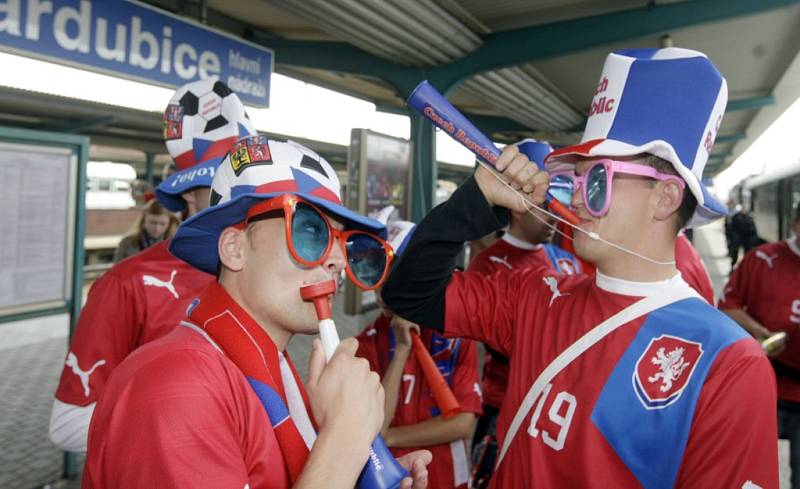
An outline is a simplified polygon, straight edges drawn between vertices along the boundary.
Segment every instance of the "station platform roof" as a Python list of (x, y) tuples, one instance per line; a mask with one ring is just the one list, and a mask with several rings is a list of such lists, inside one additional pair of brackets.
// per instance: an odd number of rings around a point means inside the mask
[[(568, 0), (533, 2), (522, 0), (441, 0), (356, 2), (349, 0), (146, 0), (153, 6), (194, 19), (275, 50), (276, 72), (376, 103), (378, 110), (406, 114), (404, 99), (418, 82), (427, 78), (494, 140), (507, 143), (530, 136), (557, 144), (571, 144), (579, 138), (605, 54), (617, 48), (679, 46), (706, 52), (726, 77), (730, 94), (728, 108), (706, 174), (712, 176), (722, 171), (800, 96), (800, 28), (800, 0)], [(119, 107), (8, 88), (0, 88), (0, 124), (85, 134), (92, 136), (92, 158), (121, 160), (144, 165), (143, 152), (158, 155), (156, 162), (166, 161), (159, 114)], [(340, 168), (345, 164), (346, 147), (340, 145), (302, 140)]]
[[(382, 110), (401, 111), (410, 86), (427, 77), (495, 140), (509, 142), (530, 136), (560, 144), (572, 143), (579, 138), (602, 64), (608, 51), (631, 47), (659, 47), (671, 45), (699, 50), (707, 54), (727, 78), (730, 93), (728, 109), (706, 173), (713, 176), (733, 161), (800, 95), (800, 89), (792, 80), (798, 79), (800, 39), (800, 3), (787, 0), (566, 0), (533, 2), (522, 0), (429, 0), (410, 2), (355, 2), (347, 0), (267, 0), (255, 2), (209, 0), (200, 14), (210, 23), (276, 50), (276, 71), (373, 101)], [(171, 0), (149, 0), (154, 5), (192, 16), (195, 2)]]

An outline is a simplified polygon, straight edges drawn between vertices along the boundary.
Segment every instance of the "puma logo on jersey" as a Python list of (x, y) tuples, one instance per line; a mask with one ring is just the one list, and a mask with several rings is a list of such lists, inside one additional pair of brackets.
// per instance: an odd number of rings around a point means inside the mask
[(760, 250), (756, 250), (755, 255), (759, 258), (765, 261), (768, 265), (770, 269), (773, 268), (773, 260), (779, 256), (777, 254), (770, 256)]
[(90, 393), (89, 379), (95, 369), (107, 363), (104, 359), (98, 360), (88, 371), (84, 371), (80, 368), (78, 358), (73, 352), (69, 352), (65, 364), (71, 368), (74, 374), (78, 376), (84, 389), (85, 396), (88, 397)]
[(161, 280), (156, 277), (149, 275), (143, 275), (143, 282), (145, 286), (163, 287), (170, 291), (175, 298), (178, 299), (180, 298), (173, 284), (173, 281), (178, 271), (174, 270), (171, 273), (169, 281), (166, 282)]
[(507, 256), (502, 257), (493, 256), (489, 256), (489, 260), (495, 263), (497, 263), (501, 264), (505, 266), (509, 269), (513, 268), (511, 264), (508, 261)]
[(762, 487), (754, 483), (750, 480), (748, 480), (742, 485), (741, 489), (762, 489)]
[(477, 382), (476, 382), (474, 383), (473, 384), (473, 390), (478, 396), (481, 400), (482, 401), (483, 400), (481, 388)]
[(651, 358), (651, 363), (659, 367), (660, 371), (652, 376), (648, 377), (648, 382), (655, 383), (660, 380), (662, 384), (659, 391), (666, 392), (672, 388), (674, 380), (675, 382), (691, 364), (683, 358), (684, 348), (678, 347), (666, 354), (665, 353), (665, 348), (661, 346), (658, 350), (655, 357)]
[(556, 278), (549, 276), (547, 277), (543, 277), (543, 281), (549, 288), (552, 294), (549, 302), (548, 307), (552, 306), (552, 304), (557, 298), (565, 296), (571, 294), (563, 294), (558, 288), (558, 282)]

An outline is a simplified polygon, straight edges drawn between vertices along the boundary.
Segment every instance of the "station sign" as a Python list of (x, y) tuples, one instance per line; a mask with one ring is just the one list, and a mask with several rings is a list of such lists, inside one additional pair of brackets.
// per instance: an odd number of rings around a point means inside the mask
[(236, 92), (245, 104), (257, 107), (268, 107), (270, 82), (274, 59), (273, 52), (269, 49), (145, 4), (129, 0), (2, 0), (0, 4), (0, 50), (34, 58), (143, 82), (173, 88), (195, 80), (216, 76)]

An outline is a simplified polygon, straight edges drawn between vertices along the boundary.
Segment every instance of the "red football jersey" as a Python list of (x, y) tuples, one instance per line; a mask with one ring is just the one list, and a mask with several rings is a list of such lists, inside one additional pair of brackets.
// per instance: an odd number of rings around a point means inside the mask
[(163, 338), (140, 348), (116, 369), (113, 377), (101, 395), (91, 422), (87, 456), (82, 482), (82, 488), (128, 487), (133, 488), (177, 488), (196, 487), (249, 489), (289, 487), (289, 478), (274, 431), (263, 406), (242, 372), (198, 330), (179, 325)]
[[(777, 362), (800, 372), (800, 250), (795, 237), (791, 240), (759, 246), (747, 253), (732, 274), (721, 295), (719, 305), (720, 309), (743, 309), (766, 328), (774, 332), (783, 331), (788, 334), (787, 348), (774, 358)], [(800, 403), (800, 382), (787, 375), (782, 375), (779, 368), (778, 375), (778, 398)]]
[(115, 265), (93, 284), (79, 318), (55, 396), (61, 402), (79, 406), (86, 406), (96, 401), (112, 371), (136, 348), (163, 336), (176, 327), (185, 316), (191, 301), (216, 278), (198, 270), (168, 253), (168, 241), (162, 241)]
[[(731, 320), (697, 297), (675, 302), (623, 324), (564, 367), (545, 388), (528, 413), (491, 481), (494, 488), (542, 487), (606, 488), (611, 487), (732, 487), (778, 488), (777, 438), (774, 375), (758, 344)], [(674, 287), (688, 287), (679, 276), (661, 283), (636, 283), (607, 277), (557, 276), (541, 268), (485, 277), (473, 272), (455, 273), (446, 290), (445, 335), (478, 339), (512, 359), (507, 393), (497, 422), (498, 444), (503, 445), (513, 418), (534, 381), (556, 357), (594, 327), (646, 295), (655, 295)]]
[[(552, 269), (568, 275), (576, 274), (581, 272), (581, 264), (573, 255), (553, 245), (541, 245), (535, 246), (514, 237), (507, 233), (503, 237), (477, 255), (470, 264), (469, 269), (487, 276), (496, 273), (509, 273), (513, 270), (517, 270), (525, 268), (534, 269), (542, 267)], [(485, 404), (499, 409), (502, 404), (508, 382), (509, 366), (507, 357), (499, 359), (488, 350), (484, 357), (484, 363), (482, 381), (483, 400)]]
[(714, 294), (712, 282), (705, 266), (699, 254), (685, 235), (681, 232), (676, 239), (675, 252), (676, 267), (681, 273), (683, 279), (705, 299), (709, 304), (714, 305)]
[[(470, 412), (480, 416), (482, 410), (477, 368), (477, 350), (474, 342), (466, 339), (447, 339), (429, 330), (423, 330), (421, 337), (459, 403), (462, 412)], [(402, 376), (401, 390), (398, 397), (398, 403), (391, 426), (403, 426), (415, 424), (436, 417), (440, 413), (417, 360), (412, 353), (405, 365)], [(413, 448), (392, 448), (392, 453), (397, 457), (421, 448), (431, 450), (434, 460), (428, 465), (429, 479), (428, 489), (466, 488), (469, 468), (464, 440), (457, 440), (447, 444)], [(390, 363), (394, 347), (394, 336), (389, 317), (381, 315), (357, 337), (359, 341), (358, 355), (368, 360), (373, 370), (383, 376)]]

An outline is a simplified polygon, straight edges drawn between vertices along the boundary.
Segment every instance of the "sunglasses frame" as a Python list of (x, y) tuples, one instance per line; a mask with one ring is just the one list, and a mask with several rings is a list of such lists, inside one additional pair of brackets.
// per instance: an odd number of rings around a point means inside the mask
[[(582, 175), (578, 175), (573, 171), (556, 171), (550, 174), (551, 182), (555, 177), (562, 176), (569, 177), (573, 185), (572, 194), (573, 200), (576, 190), (581, 189), (585, 208), (590, 215), (596, 218), (604, 217), (610, 208), (613, 183), (615, 174), (627, 174), (641, 176), (660, 181), (675, 181), (681, 189), (685, 190), (686, 184), (683, 179), (677, 176), (664, 174), (651, 167), (633, 163), (604, 158), (596, 161)], [(606, 174), (606, 183), (604, 207), (599, 211), (593, 210), (589, 205), (588, 186), (586, 185), (588, 177), (595, 168), (600, 165), (604, 167)]]
[[(256, 204), (249, 209), (244, 224), (247, 225), (259, 216), (277, 210), (282, 210), (284, 215), (285, 229), (285, 237), (289, 251), (294, 260), (306, 267), (312, 268), (323, 264), (328, 258), (336, 240), (340, 243), (342, 255), (345, 259), (345, 271), (351, 281), (364, 291), (374, 290), (382, 286), (388, 275), (394, 255), (394, 250), (388, 243), (379, 236), (363, 230), (340, 230), (332, 226), (327, 216), (318, 206), (299, 196), (291, 194), (284, 194)], [(294, 247), (292, 226), (295, 210), (299, 203), (305, 204), (319, 214), (327, 227), (329, 239), (324, 251), (319, 259), (311, 261), (302, 258)], [(366, 235), (381, 244), (386, 255), (386, 263), (380, 279), (372, 286), (368, 286), (358, 279), (351, 268), (346, 245), (347, 241), (352, 235)]]

